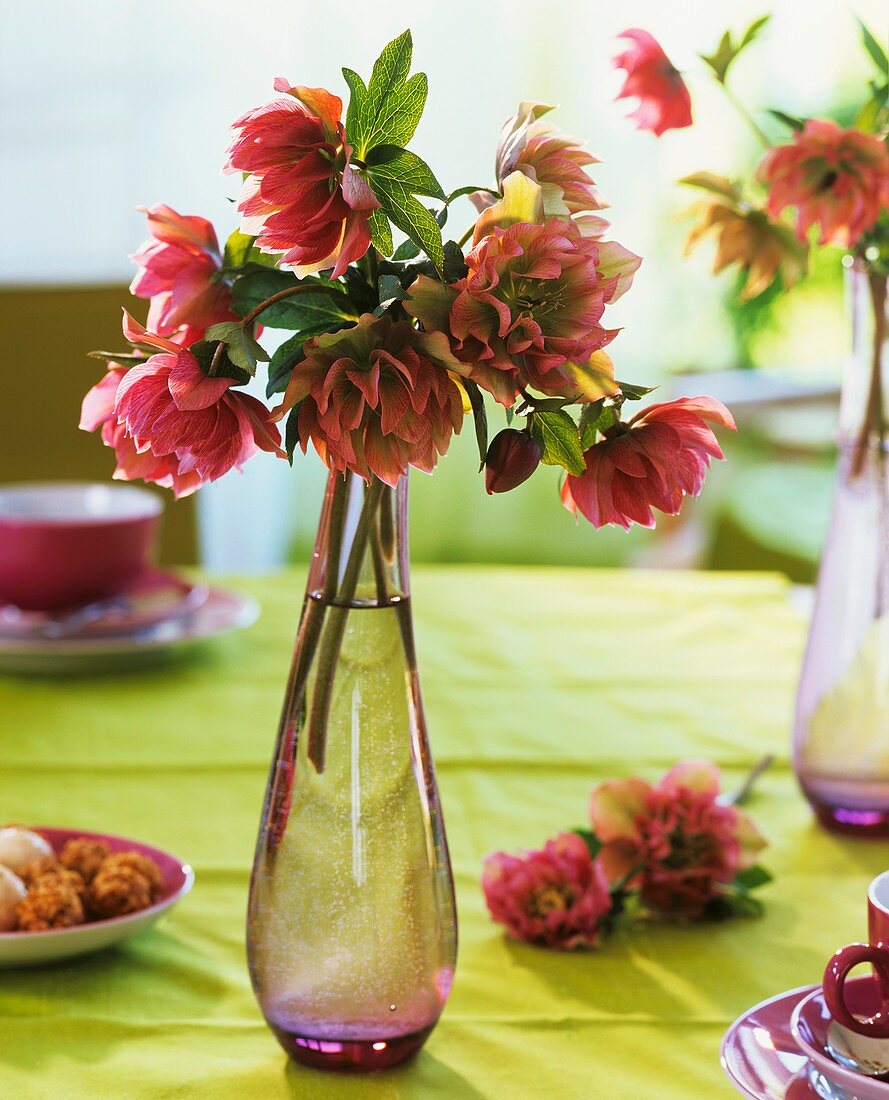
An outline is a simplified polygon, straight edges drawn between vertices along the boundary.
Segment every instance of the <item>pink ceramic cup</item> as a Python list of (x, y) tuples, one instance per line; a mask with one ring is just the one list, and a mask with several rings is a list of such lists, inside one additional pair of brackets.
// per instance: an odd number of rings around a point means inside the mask
[[(889, 1038), (889, 870), (876, 877), (871, 883), (868, 893), (868, 942), (851, 944), (838, 950), (831, 959), (824, 973), (823, 986), (825, 1001), (833, 1018), (852, 1032), (872, 1038)], [(866, 1018), (855, 1017), (848, 1009), (844, 994), (845, 983), (852, 969), (862, 963), (871, 963), (881, 991), (881, 1003), (877, 1012)]]
[(0, 486), (0, 604), (12, 604), (27, 610), (56, 610), (114, 595), (143, 572), (152, 559), (162, 505), (159, 496), (134, 486), (96, 483), (56, 482)]

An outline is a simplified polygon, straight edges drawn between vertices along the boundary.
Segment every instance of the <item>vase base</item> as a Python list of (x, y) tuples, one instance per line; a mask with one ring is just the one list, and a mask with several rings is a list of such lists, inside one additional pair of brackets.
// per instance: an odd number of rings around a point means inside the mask
[(384, 1039), (368, 1039), (364, 1040), (324, 1038), (304, 1035), (272, 1026), (273, 1031), (280, 1044), (292, 1059), (304, 1065), (343, 1072), (369, 1072), (390, 1068), (412, 1057), (426, 1041), (434, 1025), (430, 1025), (422, 1030), (405, 1035), (394, 1036)]
[(841, 834), (876, 839), (889, 837), (889, 810), (872, 810), (834, 806), (809, 797), (810, 804), (820, 824), (829, 831)]

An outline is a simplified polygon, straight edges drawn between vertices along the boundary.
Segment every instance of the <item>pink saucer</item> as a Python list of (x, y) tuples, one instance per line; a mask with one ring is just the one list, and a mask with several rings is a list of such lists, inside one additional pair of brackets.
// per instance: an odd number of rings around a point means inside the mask
[(7, 638), (56, 640), (133, 634), (164, 621), (192, 613), (208, 599), (208, 589), (162, 570), (148, 569), (113, 596), (88, 604), (51, 612), (21, 609), (13, 605), (0, 605), (0, 636)]
[[(821, 988), (817, 986), (797, 1004), (791, 1015), (791, 1030), (795, 1043), (813, 1065), (833, 1083), (859, 1100), (889, 1100), (889, 1083), (856, 1072), (841, 1065), (832, 1058), (827, 1049), (828, 1033), (832, 1018), (826, 1006)], [(870, 1016), (879, 1009), (881, 1000), (877, 983), (871, 976), (846, 980), (844, 995), (849, 1008), (855, 1016)]]
[(0, 933), (0, 968), (40, 965), (97, 951), (112, 945), (148, 927), (190, 891), (194, 881), (194, 873), (190, 866), (168, 853), (143, 843), (122, 837), (78, 829), (46, 828), (35, 825), (34, 830), (44, 837), (58, 855), (67, 840), (77, 837), (85, 837), (104, 842), (112, 852), (134, 850), (152, 858), (161, 870), (163, 886), (159, 897), (151, 906), (123, 916), (81, 924), (66, 928), (34, 932), (17, 931)]
[(806, 986), (779, 995), (754, 1006), (737, 1019), (728, 1030), (721, 1045), (721, 1063), (728, 1078), (741, 1094), (754, 1100), (817, 1100), (817, 1094), (807, 1080), (807, 1058), (801, 1051), (791, 1031), (790, 1021), (794, 1008), (818, 987)]

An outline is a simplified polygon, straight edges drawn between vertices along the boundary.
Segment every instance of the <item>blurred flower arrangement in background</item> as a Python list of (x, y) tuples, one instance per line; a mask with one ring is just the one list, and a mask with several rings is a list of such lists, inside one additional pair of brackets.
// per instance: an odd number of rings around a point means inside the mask
[(655, 786), (638, 777), (603, 782), (591, 792), (589, 827), (557, 835), (538, 850), (517, 855), (497, 851), (485, 860), (482, 884), (490, 914), (514, 939), (561, 950), (595, 947), (618, 925), (643, 917), (684, 922), (723, 919), (736, 915), (758, 915), (763, 909), (751, 891), (771, 881), (771, 876), (756, 861), (765, 844), (749, 816), (720, 794), (721, 778), (718, 768), (706, 761), (685, 761), (672, 768)]

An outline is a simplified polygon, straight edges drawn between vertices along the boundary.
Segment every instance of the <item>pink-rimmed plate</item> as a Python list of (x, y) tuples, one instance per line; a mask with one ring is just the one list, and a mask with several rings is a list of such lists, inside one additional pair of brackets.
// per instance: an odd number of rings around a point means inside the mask
[(807, 1080), (808, 1059), (802, 1052), (792, 1034), (790, 1023), (793, 1009), (817, 987), (805, 986), (773, 997), (749, 1009), (732, 1024), (723, 1039), (720, 1052), (723, 1069), (731, 1082), (742, 1095), (755, 1100), (817, 1100), (817, 1094)]
[(48, 828), (38, 826), (34, 829), (46, 839), (58, 854), (68, 839), (86, 837), (104, 842), (112, 852), (135, 850), (153, 859), (160, 868), (163, 879), (161, 895), (155, 903), (145, 909), (119, 917), (77, 925), (69, 928), (35, 932), (0, 932), (0, 968), (28, 967), (48, 964), (101, 950), (111, 946), (149, 927), (188, 893), (194, 883), (194, 873), (191, 867), (169, 853), (140, 842), (122, 837), (76, 829)]
[[(824, 999), (821, 987), (816, 987), (794, 1007), (791, 1018), (791, 1031), (797, 1046), (823, 1076), (855, 1100), (889, 1100), (889, 1083), (861, 1074), (838, 1063), (828, 1052), (828, 1035), (833, 1021)], [(877, 981), (869, 975), (847, 980), (844, 989), (844, 997), (851, 1012), (857, 1016), (870, 1016), (880, 1009), (882, 999)]]
[(198, 609), (208, 598), (209, 592), (206, 586), (193, 583), (167, 571), (150, 568), (115, 595), (80, 606), (54, 612), (26, 610), (10, 605), (0, 605), (0, 637), (39, 641), (131, 635), (160, 623), (188, 614)]
[(210, 588), (203, 603), (193, 611), (126, 634), (98, 637), (67, 637), (58, 639), (9, 637), (0, 635), (0, 671), (39, 675), (78, 675), (140, 666), (156, 658), (163, 658), (180, 649), (251, 625), (259, 615), (259, 606), (254, 599), (229, 590)]

